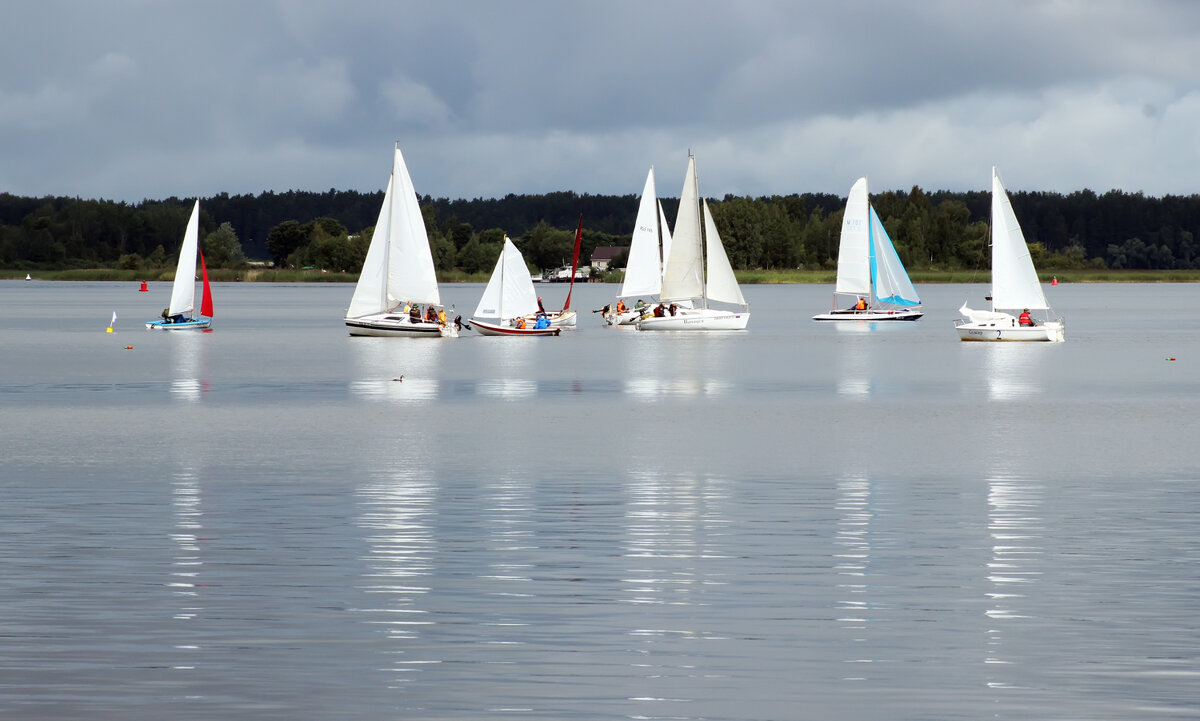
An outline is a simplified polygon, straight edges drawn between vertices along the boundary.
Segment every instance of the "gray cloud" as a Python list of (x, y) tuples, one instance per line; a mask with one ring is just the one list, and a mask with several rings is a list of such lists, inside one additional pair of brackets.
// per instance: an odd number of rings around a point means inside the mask
[(593, 193), (637, 193), (648, 165), (658, 167), (661, 194), (677, 194), (689, 148), (696, 153), (705, 195), (847, 191), (854, 178), (868, 174), (873, 189), (987, 189), (991, 164), (1000, 165), (1010, 189), (1122, 189), (1156, 194), (1197, 192), (1195, 127), (1200, 123), (1200, 7), (1183, 0), (962, 3), (948, 0), (908, 3), (863, 0), (844, 2), (483, 2), (180, 2), (47, 0), (8, 6), (0, 33), (0, 190), (25, 195), (60, 194), (130, 200), (295, 189), (380, 189), (387, 178), (392, 141), (400, 140), (419, 192), (440, 196), (481, 197), (568, 189)]

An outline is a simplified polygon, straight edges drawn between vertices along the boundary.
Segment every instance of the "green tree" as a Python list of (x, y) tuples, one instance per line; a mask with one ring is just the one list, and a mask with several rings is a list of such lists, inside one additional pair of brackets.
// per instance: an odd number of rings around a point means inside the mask
[(201, 245), (207, 266), (215, 268), (236, 268), (244, 266), (245, 260), (240, 243), (231, 223), (223, 222), (217, 230), (207, 235)]
[(309, 241), (308, 234), (298, 221), (289, 220), (281, 223), (270, 230), (266, 246), (268, 250), (272, 255), (276, 267), (286, 267), (290, 255)]

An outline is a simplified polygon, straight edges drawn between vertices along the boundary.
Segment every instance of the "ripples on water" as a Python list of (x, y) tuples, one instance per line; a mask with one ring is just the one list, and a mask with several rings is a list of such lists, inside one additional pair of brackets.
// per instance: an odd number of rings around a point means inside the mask
[[(950, 324), (962, 287), (929, 288), (930, 315), (904, 327), (830, 327), (795, 317), (795, 307), (823, 309), (827, 289), (751, 287), (756, 312), (750, 333), (705, 338), (647, 337), (588, 325), (562, 339), (350, 340), (336, 321), (348, 288), (224, 286), (227, 313), (212, 334), (103, 333), (110, 309), (126, 297), (105, 284), (66, 285), (53, 307), (102, 307), (99, 334), (76, 318), (54, 333), (21, 326), (23, 314), (49, 313), (11, 284), (0, 288), (8, 309), (0, 390), (4, 459), (0, 590), (0, 709), (6, 718), (651, 718), (696, 719), (1174, 718), (1197, 715), (1200, 635), (1191, 610), (1200, 591), (1195, 435), (1200, 386), (1182, 359), (1200, 358), (1200, 343), (1153, 327), (1128, 342), (1113, 333), (1150, 308), (1182, 303), (1169, 287), (1111, 312), (1100, 289), (1064, 288), (1070, 340), (1056, 347), (957, 343)], [(249, 302), (268, 293), (283, 307), (319, 321), (263, 330)], [(603, 305), (605, 288), (586, 287), (581, 307)]]

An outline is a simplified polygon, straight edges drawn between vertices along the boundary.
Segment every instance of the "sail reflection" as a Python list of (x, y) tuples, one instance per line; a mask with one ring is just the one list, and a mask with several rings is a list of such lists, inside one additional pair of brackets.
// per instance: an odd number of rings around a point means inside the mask
[(667, 379), (646, 377), (629, 379), (624, 382), (624, 393), (638, 400), (651, 401), (667, 398), (684, 397), (715, 397), (729, 394), (734, 388), (733, 384), (723, 380), (704, 380), (683, 378)]
[[(863, 339), (852, 337), (838, 339), (839, 361), (836, 370), (835, 388), (838, 395), (857, 400), (865, 400), (872, 390), (870, 367), (871, 352), (863, 345)], [(833, 323), (839, 333), (857, 335), (870, 332), (876, 324), (861, 322), (848, 322), (838, 321)]]
[[(723, 537), (729, 521), (723, 515), (721, 508), (729, 492), (719, 484), (690, 477), (667, 478), (653, 471), (629, 471), (625, 520), (626, 540), (622, 557), (630, 561), (623, 584), (622, 602), (650, 606), (685, 606), (697, 603), (693, 597), (702, 585), (725, 585), (725, 580), (706, 576), (703, 570), (706, 559), (726, 558), (725, 553), (715, 542)], [(677, 625), (678, 619), (687, 617), (664, 610), (661, 614), (646, 613), (642, 618), (650, 622), (647, 626), (631, 629), (629, 634), (651, 645), (655, 639), (670, 636), (706, 637), (711, 633), (705, 629)]]
[[(1042, 505), (1043, 490), (1040, 484), (1008, 479), (994, 479), (989, 482), (988, 505), (988, 525), (992, 546), (987, 578), (990, 590), (987, 595), (991, 603), (985, 614), (992, 623), (987, 631), (988, 654), (986, 664), (1008, 664), (1003, 655), (1005, 632), (1021, 632), (1020, 621), (1030, 617), (1022, 608), (1022, 601), (1040, 579), (1039, 561), (1042, 555), (1042, 519), (1037, 515)], [(1012, 685), (993, 677), (987, 685), (999, 688)]]
[[(178, 598), (180, 605), (173, 617), (176, 621), (187, 622), (194, 621), (203, 609), (199, 604), (200, 575), (203, 565), (200, 546), (203, 521), (201, 489), (196, 473), (189, 468), (174, 474), (171, 484), (172, 499), (171, 504), (174, 517), (174, 531), (169, 535), (175, 546), (175, 554), (171, 563), (170, 580), (167, 585), (171, 593)], [(175, 649), (185, 651), (195, 651), (199, 648), (196, 644), (177, 643)], [(174, 665), (174, 669), (195, 669), (194, 664), (184, 662)]]
[(446, 343), (455, 341), (443, 339), (356, 337), (347, 339), (360, 378), (351, 381), (349, 388), (352, 394), (368, 399), (412, 403), (427, 403), (435, 401), (441, 391), (435, 370), (440, 362), (440, 356)]
[(983, 364), (989, 397), (994, 400), (1014, 400), (1037, 395), (1042, 389), (1040, 370), (1046, 352), (1052, 344), (1008, 343), (979, 343), (966, 345), (977, 346), (986, 355)]
[(692, 335), (639, 333), (628, 338), (621, 338), (626, 351), (622, 385), (623, 393), (637, 400), (651, 402), (669, 398), (716, 397), (730, 395), (737, 387), (727, 379), (738, 376), (733, 369), (728, 368), (732, 344), (737, 341), (728, 334), (696, 334)]
[[(838, 515), (835, 545), (839, 548), (833, 555), (835, 572), (841, 577), (836, 586), (842, 597), (838, 602), (839, 615), (836, 622), (850, 633), (850, 641), (854, 644), (864, 644), (869, 641), (869, 629), (882, 607), (880, 601), (872, 596), (871, 565), (875, 552), (874, 546), (877, 533), (874, 523), (877, 514), (872, 482), (865, 477), (855, 476), (839, 480), (836, 507)], [(876, 659), (857, 656), (845, 660), (849, 663), (873, 663)], [(842, 680), (866, 680), (862, 675), (847, 675)]]
[[(478, 395), (500, 398), (508, 400), (514, 400), (531, 397), (537, 394), (537, 382), (533, 380), (513, 379), (493, 379), (477, 381), (475, 388)], [(515, 342), (519, 344), (525, 342), (529, 339), (520, 339)]]
[(207, 345), (211, 340), (211, 336), (208, 332), (185, 331), (173, 331), (165, 334), (172, 347), (172, 365), (171, 372), (174, 378), (169, 387), (171, 395), (187, 402), (196, 402), (200, 400), (203, 393), (208, 391)]
[[(364, 560), (366, 565), (361, 590), (376, 601), (362, 611), (372, 616), (366, 623), (379, 625), (390, 641), (403, 642), (418, 638), (424, 629), (434, 623), (422, 602), (430, 591), (427, 579), (435, 573), (433, 560), (436, 547), (433, 525), (436, 488), (431, 481), (417, 479), (409, 472), (396, 472), (362, 487), (359, 492), (363, 510), (358, 524), (367, 531), (368, 553)], [(386, 657), (392, 660), (387, 670), (395, 674), (400, 682), (411, 681), (427, 664), (439, 662), (413, 653), (419, 646), (402, 643), (397, 647), (388, 649)], [(431, 346), (439, 341), (425, 341)]]

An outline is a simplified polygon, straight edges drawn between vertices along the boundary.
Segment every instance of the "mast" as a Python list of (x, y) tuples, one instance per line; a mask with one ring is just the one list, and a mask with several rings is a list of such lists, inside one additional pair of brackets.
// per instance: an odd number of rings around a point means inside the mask
[[(700, 269), (701, 293), (701, 307), (707, 309), (707, 265), (706, 261), (707, 257), (707, 241), (701, 209), (701, 201), (698, 190), (698, 172), (693, 175), (697, 212), (697, 217), (701, 219), (699, 225), (699, 229), (701, 241), (700, 246)], [(694, 157), (689, 149), (689, 158), (694, 161)]]

